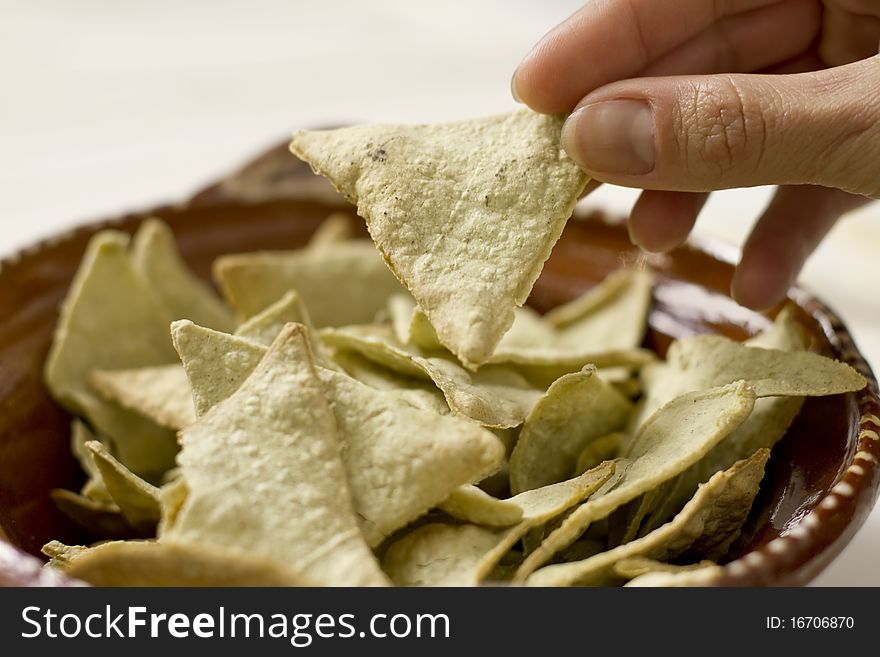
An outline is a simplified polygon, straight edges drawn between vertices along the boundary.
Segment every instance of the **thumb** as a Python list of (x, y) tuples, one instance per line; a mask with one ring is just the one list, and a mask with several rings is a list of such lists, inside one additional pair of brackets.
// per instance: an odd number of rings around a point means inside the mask
[(874, 197), (880, 196), (880, 55), (851, 64), (813, 73), (790, 75), (712, 75), (632, 79), (605, 85), (584, 98), (563, 127), (563, 143), (569, 154), (593, 177), (604, 182), (647, 189), (699, 191), (770, 184), (816, 184)]

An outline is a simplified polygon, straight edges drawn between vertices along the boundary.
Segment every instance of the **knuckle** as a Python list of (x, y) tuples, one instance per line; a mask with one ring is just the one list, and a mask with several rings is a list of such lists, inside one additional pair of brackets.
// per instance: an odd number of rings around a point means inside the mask
[(719, 176), (735, 168), (757, 165), (764, 147), (767, 132), (763, 113), (760, 104), (747, 97), (740, 89), (734, 79), (728, 76), (718, 76), (693, 83), (688, 92), (689, 98), (682, 102), (680, 118), (683, 128), (680, 132), (681, 146), (686, 168), (693, 173), (706, 172)]

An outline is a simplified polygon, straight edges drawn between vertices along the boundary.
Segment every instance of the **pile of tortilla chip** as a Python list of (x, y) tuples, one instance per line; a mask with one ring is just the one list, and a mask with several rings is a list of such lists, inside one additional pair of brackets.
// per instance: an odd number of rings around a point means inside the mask
[(93, 538), (91, 546), (45, 545), (50, 566), (96, 585), (261, 586), (471, 585), (509, 583), (543, 586), (590, 585), (687, 585), (708, 582), (735, 546), (754, 502), (771, 450), (798, 413), (804, 397), (858, 391), (866, 381), (846, 365), (811, 352), (798, 322), (784, 310), (768, 330), (743, 344), (710, 334), (673, 342), (664, 362), (642, 347), (652, 289), (651, 272), (623, 268), (583, 295), (544, 315), (522, 306), (587, 180), (559, 147), (560, 120), (524, 111), (489, 119), (436, 126), (370, 126), (297, 134), (291, 147), (357, 205), (374, 241), (353, 238), (353, 217), (333, 214), (303, 249), (222, 256), (214, 266), (223, 301), (185, 267), (167, 225), (146, 220), (133, 238), (109, 229), (93, 237), (67, 297), (45, 371), (47, 388), (74, 416), (70, 445), (88, 477), (81, 491), (55, 490), (58, 508)]

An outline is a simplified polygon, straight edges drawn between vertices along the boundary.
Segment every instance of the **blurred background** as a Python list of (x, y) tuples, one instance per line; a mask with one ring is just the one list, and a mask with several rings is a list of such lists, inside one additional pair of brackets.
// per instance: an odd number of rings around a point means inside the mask
[[(582, 0), (448, 0), (444, 2), (393, 0), (161, 0), (120, 2), (112, 0), (0, 0), (0, 258), (62, 228), (127, 211), (182, 200), (300, 127), (359, 121), (428, 122), (473, 117), (513, 109), (508, 83), (517, 63), (540, 36), (580, 6)], [(880, 204), (875, 204), (841, 221), (808, 264), (800, 282), (838, 311), (876, 371), (880, 366), (880, 297), (873, 289), (880, 238)], [(702, 214), (696, 232), (740, 245), (770, 190), (758, 188), (715, 193)], [(880, 508), (816, 585), (879, 586), (880, 570), (873, 564), (880, 545)], [(625, 214), (635, 197), (633, 191), (605, 186), (589, 198), (589, 204)]]

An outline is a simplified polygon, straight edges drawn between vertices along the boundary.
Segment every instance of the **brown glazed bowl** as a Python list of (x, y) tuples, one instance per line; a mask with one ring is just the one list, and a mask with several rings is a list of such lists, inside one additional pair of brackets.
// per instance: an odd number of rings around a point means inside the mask
[[(86, 538), (55, 509), (48, 492), (56, 487), (77, 488), (84, 478), (69, 450), (69, 417), (47, 394), (42, 382), (42, 369), (61, 303), (92, 233), (109, 225), (131, 233), (145, 216), (162, 216), (174, 230), (184, 257), (199, 275), (209, 280), (211, 263), (219, 254), (264, 249), (285, 249), (303, 245), (322, 220), (333, 211), (352, 210), (327, 186), (281, 148), (272, 151), (178, 207), (166, 207), (85, 226), (30, 248), (0, 263), (0, 535), (0, 560), (0, 585), (62, 585), (70, 581), (40, 571), (39, 548), (51, 538), (74, 544)], [(828, 307), (797, 288), (789, 296), (798, 308), (797, 316), (812, 337), (815, 350), (847, 362), (870, 380), (867, 388), (859, 393), (808, 400), (784, 439), (775, 447), (762, 488), (743, 536), (715, 585), (799, 585), (811, 581), (840, 551), (864, 522), (876, 498), (880, 484), (880, 405), (877, 382), (842, 323)], [(644, 260), (658, 275), (645, 345), (663, 354), (671, 339), (698, 332), (717, 332), (740, 340), (769, 325), (769, 318), (740, 307), (728, 297), (734, 253), (694, 243), (663, 256), (647, 258), (629, 243), (625, 228), (595, 214), (572, 219), (555, 248), (529, 300), (541, 312), (576, 296), (622, 265)]]

